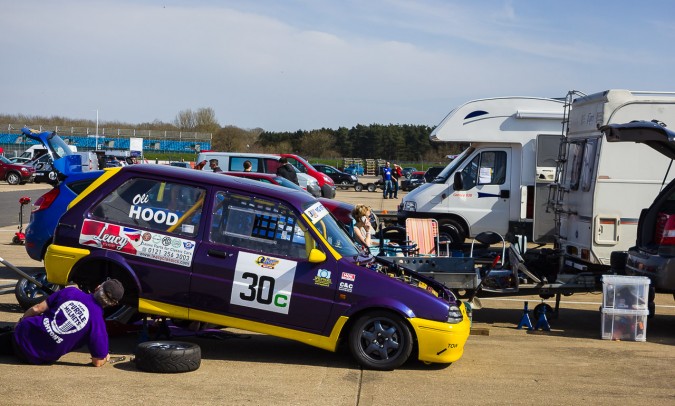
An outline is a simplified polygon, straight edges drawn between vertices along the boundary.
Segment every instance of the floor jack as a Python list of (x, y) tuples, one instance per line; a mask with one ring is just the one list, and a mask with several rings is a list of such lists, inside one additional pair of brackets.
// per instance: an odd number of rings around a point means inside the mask
[(31, 198), (27, 196), (24, 196), (19, 199), (20, 206), (19, 219), (19, 223), (18, 227), (19, 231), (15, 233), (14, 237), (12, 239), (12, 244), (23, 244), (25, 241), (25, 234), (23, 228), (23, 207), (31, 202)]

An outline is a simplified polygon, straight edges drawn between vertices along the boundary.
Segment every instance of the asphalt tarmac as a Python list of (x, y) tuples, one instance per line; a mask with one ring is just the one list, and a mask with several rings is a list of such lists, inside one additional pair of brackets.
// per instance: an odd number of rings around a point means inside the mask
[[(449, 404), (504, 405), (675, 405), (675, 301), (671, 295), (657, 295), (657, 315), (647, 322), (646, 342), (601, 340), (600, 335), (600, 307), (602, 294), (563, 296), (559, 318), (549, 320), (551, 331), (517, 329), (527, 300), (531, 308), (541, 301), (536, 295), (482, 299), (483, 308), (474, 311), (472, 331), (462, 358), (450, 366), (427, 365), (412, 360), (398, 370), (385, 372), (362, 370), (345, 350), (331, 353), (291, 341), (254, 333), (224, 329), (228, 333), (219, 339), (191, 336), (176, 338), (200, 344), (203, 362), (197, 371), (183, 374), (155, 374), (138, 371), (131, 359), (140, 336), (135, 332), (112, 336), (110, 345), (111, 356), (125, 356), (127, 360), (97, 368), (89, 366), (89, 355), (85, 350), (69, 354), (52, 366), (33, 366), (20, 364), (10, 357), (0, 356), (1, 404), (13, 405), (58, 404), (72, 405), (110, 403), (122, 404), (207, 405), (214, 404), (243, 405), (381, 405), (404, 404), (429, 405)], [(25, 270), (38, 271), (42, 265), (26, 256), (24, 246), (10, 244), (17, 225), (0, 227), (0, 256)], [(375, 211), (394, 210), (399, 201), (381, 200), (381, 193), (338, 191), (339, 200), (369, 204)], [(0, 327), (14, 324), (21, 314), (10, 286), (0, 297)], [(15, 278), (13, 272), (0, 265), (0, 285), (11, 285)]]

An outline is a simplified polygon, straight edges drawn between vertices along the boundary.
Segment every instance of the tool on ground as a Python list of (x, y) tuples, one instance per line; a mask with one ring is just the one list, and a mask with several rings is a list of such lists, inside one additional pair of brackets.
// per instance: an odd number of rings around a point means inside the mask
[(18, 227), (19, 231), (15, 233), (14, 237), (12, 239), (12, 244), (23, 244), (25, 241), (25, 234), (23, 228), (23, 207), (31, 202), (31, 198), (27, 196), (24, 196), (19, 199), (20, 206), (19, 215), (19, 223)]
[(4, 258), (0, 257), (0, 262), (32, 283), (41, 289), (46, 295), (51, 295), (54, 291), (34, 278), (30, 275), (24, 272), (20, 269), (7, 261)]

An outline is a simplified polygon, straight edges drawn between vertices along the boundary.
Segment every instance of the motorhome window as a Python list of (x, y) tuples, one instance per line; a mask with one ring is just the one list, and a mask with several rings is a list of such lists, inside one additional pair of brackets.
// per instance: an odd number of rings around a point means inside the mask
[(468, 119), (488, 114), (488, 112), (480, 110), (479, 110), (469, 113), (465, 118), (465, 120)]
[(570, 181), (570, 190), (578, 190), (581, 172), (581, 168), (583, 161), (583, 155), (585, 140), (583, 142), (578, 142), (570, 143), (569, 148), (568, 155), (570, 158), (569, 160), (572, 164), (571, 168)]
[(470, 162), (468, 162), (461, 172), (462, 174), (463, 189), (468, 190), (474, 187), (477, 183), (478, 174), (478, 170), (480, 162), (480, 154), (474, 157)]
[(478, 175), (478, 184), (502, 184), (505, 182), (506, 166), (506, 153), (503, 151), (485, 151), (481, 155), (480, 165)]
[(583, 191), (589, 191), (591, 186), (591, 181), (593, 178), (594, 164), (595, 164), (598, 139), (594, 138), (595, 139), (590, 139), (586, 142), (583, 155), (583, 167), (581, 173), (581, 187)]
[(298, 218), (294, 211), (285, 205), (277, 202), (245, 195), (218, 192), (215, 197), (212, 216), (210, 238), (212, 242), (229, 245), (266, 254), (307, 259), (309, 250), (315, 245), (311, 236), (302, 224), (298, 222)]
[(442, 170), (442, 172), (437, 175), (436, 179), (440, 179), (442, 181), (439, 183), (445, 183), (450, 175), (454, 173), (457, 169), (464, 161), (474, 150), (476, 148), (470, 147), (461, 153), (446, 166), (446, 168)]

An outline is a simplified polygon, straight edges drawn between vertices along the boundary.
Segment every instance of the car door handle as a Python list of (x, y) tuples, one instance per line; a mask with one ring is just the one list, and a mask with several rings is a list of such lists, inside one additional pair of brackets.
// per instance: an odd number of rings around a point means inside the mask
[(72, 229), (76, 229), (77, 227), (76, 225), (72, 224), (60, 223), (59, 221), (58, 225), (59, 227), (63, 227)]
[(500, 193), (500, 198), (509, 198), (510, 196), (510, 190), (501, 190)]
[(212, 249), (208, 250), (208, 255), (216, 257), (225, 258), (227, 258), (233, 256), (233, 254), (231, 253), (226, 253), (228, 252), (217, 250)]

